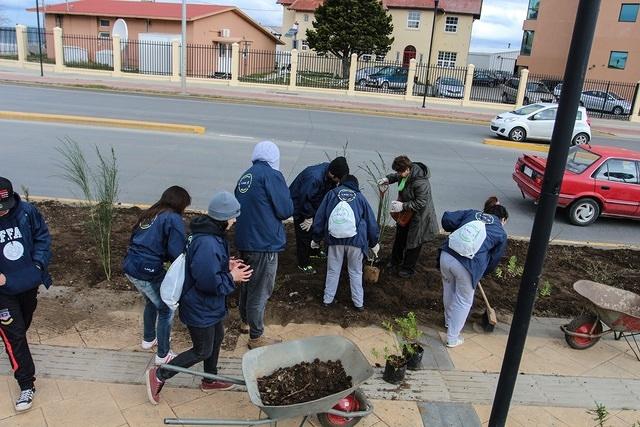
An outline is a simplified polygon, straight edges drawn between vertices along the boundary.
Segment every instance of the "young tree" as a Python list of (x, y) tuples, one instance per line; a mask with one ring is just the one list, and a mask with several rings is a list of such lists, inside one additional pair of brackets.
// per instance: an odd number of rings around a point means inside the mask
[(389, 50), (394, 39), (389, 35), (393, 32), (392, 17), (385, 11), (380, 0), (325, 0), (324, 4), (315, 10), (315, 19), (313, 23), (313, 28), (306, 31), (307, 41), (310, 47), (320, 54), (329, 52), (342, 59), (343, 79), (348, 76), (351, 55), (355, 53), (359, 57), (364, 54), (370, 54), (385, 55)]

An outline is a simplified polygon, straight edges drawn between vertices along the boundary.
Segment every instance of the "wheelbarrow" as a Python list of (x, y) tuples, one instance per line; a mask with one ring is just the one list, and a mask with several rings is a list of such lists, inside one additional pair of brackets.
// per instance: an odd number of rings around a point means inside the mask
[[(640, 332), (640, 295), (625, 290), (586, 280), (579, 280), (573, 284), (574, 290), (585, 299), (589, 301), (594, 313), (580, 315), (568, 324), (560, 327), (565, 335), (565, 339), (570, 347), (581, 350), (589, 348), (596, 344), (602, 336), (613, 333), (616, 340), (624, 338), (636, 357), (640, 362), (640, 347), (636, 337)], [(603, 331), (603, 324), (609, 329)], [(630, 339), (635, 343), (635, 348), (631, 343)]]
[[(243, 378), (234, 378), (203, 373), (169, 365), (161, 366), (166, 369), (214, 380), (226, 381), (239, 385), (246, 386), (251, 402), (259, 408), (267, 417), (250, 420), (164, 418), (164, 423), (172, 425), (229, 425), (242, 426), (267, 425), (277, 426), (277, 421), (303, 416), (301, 427), (307, 422), (310, 416), (317, 415), (320, 422), (324, 427), (343, 426), (355, 426), (361, 419), (373, 413), (373, 407), (364, 394), (358, 387), (373, 375), (373, 369), (367, 359), (353, 342), (341, 336), (319, 336), (277, 344), (251, 350), (244, 354), (242, 360), (242, 370)], [(290, 405), (271, 406), (263, 404), (258, 388), (257, 379), (271, 374), (279, 368), (288, 367), (304, 362), (311, 362), (316, 359), (323, 361), (340, 360), (347, 375), (352, 377), (352, 387), (322, 398), (307, 402)]]

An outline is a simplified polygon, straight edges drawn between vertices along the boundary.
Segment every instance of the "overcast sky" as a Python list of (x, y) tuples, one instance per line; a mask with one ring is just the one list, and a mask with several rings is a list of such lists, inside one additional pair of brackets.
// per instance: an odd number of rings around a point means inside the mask
[[(528, 0), (484, 0), (481, 19), (474, 24), (471, 45), (471, 51), (500, 50), (510, 48), (515, 50), (519, 49), (522, 36), (522, 23), (525, 17)], [(282, 17), (282, 7), (276, 4), (276, 0), (210, 0), (212, 1), (196, 1), (199, 3), (207, 3), (230, 4), (240, 7), (256, 20), (266, 25), (281, 25)], [(0, 0), (0, 17), (5, 17), (11, 26), (19, 23), (36, 26), (35, 14), (25, 12), (26, 8), (35, 6), (35, 0)], [(59, 3), (63, 0), (46, 0), (46, 4)], [(192, 4), (195, 0), (187, 0)]]

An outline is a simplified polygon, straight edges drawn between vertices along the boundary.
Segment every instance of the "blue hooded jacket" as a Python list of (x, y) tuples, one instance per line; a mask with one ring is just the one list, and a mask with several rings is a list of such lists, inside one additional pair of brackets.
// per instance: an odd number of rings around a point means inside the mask
[(293, 215), (293, 205), (287, 185), (281, 172), (272, 168), (266, 161), (255, 160), (252, 166), (242, 175), (237, 184), (235, 195), (241, 206), (241, 215), (237, 218), (235, 237), (235, 246), (239, 251), (252, 252), (280, 252), (285, 249), (286, 241), (286, 235), (282, 222)]
[(5, 216), (0, 217), (0, 272), (6, 276), (6, 284), (0, 287), (0, 294), (9, 295), (17, 295), (38, 287), (42, 283), (48, 288), (52, 285), (52, 280), (47, 268), (51, 257), (51, 240), (47, 226), (43, 218), (37, 209), (29, 203), (21, 201), (20, 196), (14, 193), (16, 204)]
[(294, 207), (294, 212), (293, 216), (295, 220), (300, 221), (305, 219), (314, 217), (324, 197), (332, 189), (336, 186), (327, 176), (330, 163), (326, 162), (305, 168), (294, 180), (289, 187)]
[(129, 246), (123, 262), (123, 271), (136, 279), (153, 282), (161, 282), (166, 272), (163, 266), (164, 261), (173, 262), (185, 249), (185, 226), (181, 216), (177, 213), (172, 211), (163, 211), (151, 220), (139, 225), (132, 234)]
[(492, 272), (498, 265), (507, 247), (507, 234), (504, 229), (500, 219), (496, 216), (488, 214), (475, 210), (459, 210), (461, 211), (444, 212), (441, 223), (444, 230), (448, 232), (452, 232), (469, 222), (476, 220), (480, 220), (484, 222), (487, 236), (479, 250), (472, 259), (460, 255), (452, 249), (449, 248), (449, 238), (444, 242), (440, 249), (450, 254), (460, 262), (471, 275), (473, 288), (475, 288), (482, 277)]
[[(315, 241), (319, 241), (323, 239), (327, 245), (341, 245), (354, 246), (360, 248), (366, 257), (369, 248), (373, 247), (378, 243), (379, 235), (379, 228), (376, 221), (374, 212), (366, 199), (359, 189), (357, 181), (344, 180), (341, 185), (327, 193), (322, 202), (315, 216), (312, 228), (312, 236)], [(357, 234), (353, 237), (349, 238), (336, 238), (330, 235), (328, 229), (328, 224), (331, 213), (338, 203), (343, 200), (347, 202), (353, 210), (356, 221)]]
[(191, 221), (192, 240), (187, 249), (185, 275), (185, 280), (179, 306), (179, 315), (182, 322), (189, 326), (203, 328), (212, 326), (224, 319), (227, 313), (225, 296), (233, 292), (236, 288), (229, 270), (229, 251), (228, 244), (225, 238), (225, 231), (221, 224), (207, 216), (198, 216)]

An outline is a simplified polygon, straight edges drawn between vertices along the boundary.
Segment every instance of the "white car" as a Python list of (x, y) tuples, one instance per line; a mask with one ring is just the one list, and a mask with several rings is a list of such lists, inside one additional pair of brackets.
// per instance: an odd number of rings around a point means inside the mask
[[(554, 103), (538, 103), (529, 105), (513, 111), (502, 113), (492, 120), (490, 126), (490, 130), (495, 134), (509, 139), (516, 142), (522, 142), (526, 140), (537, 140), (550, 141), (555, 123), (558, 105)], [(572, 145), (587, 144), (591, 138), (591, 128), (585, 107), (579, 107), (577, 112), (575, 124), (571, 141)]]

